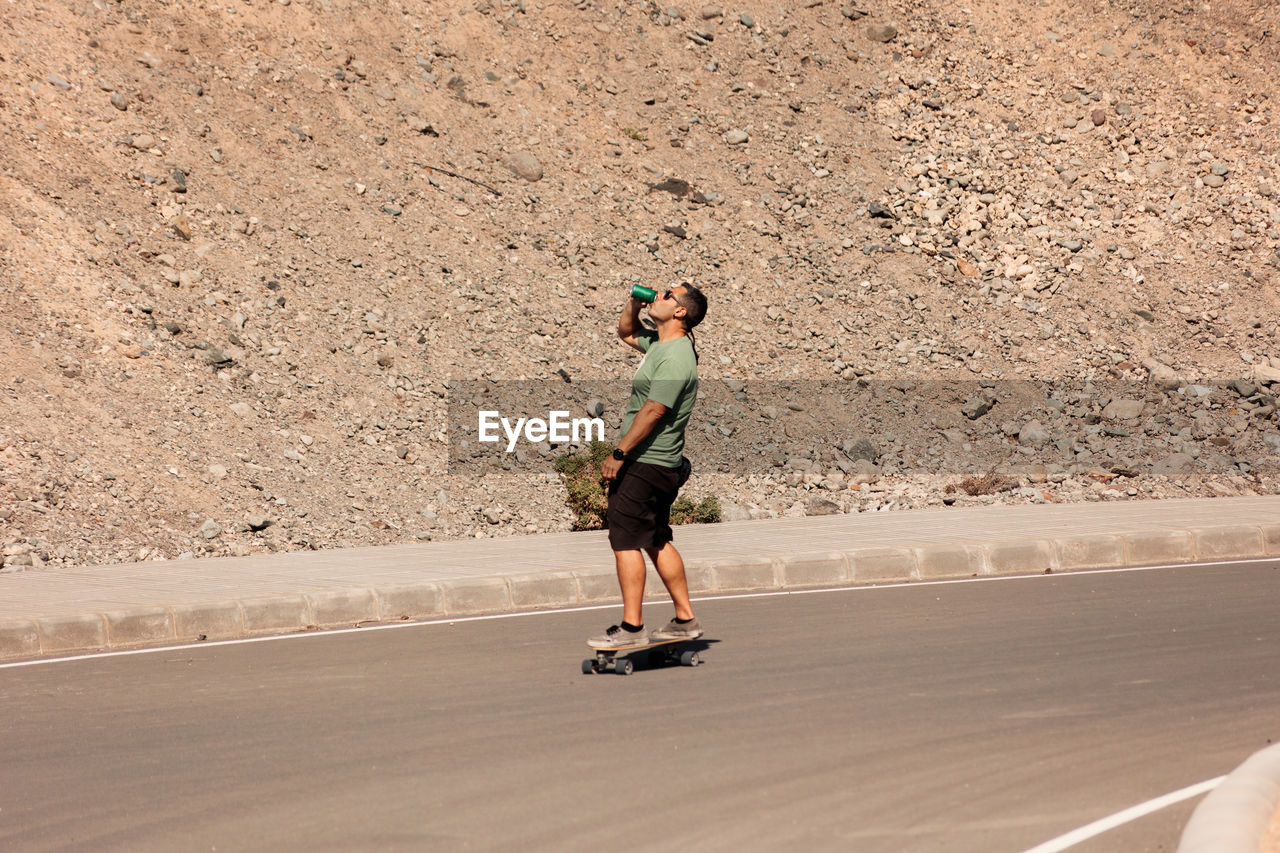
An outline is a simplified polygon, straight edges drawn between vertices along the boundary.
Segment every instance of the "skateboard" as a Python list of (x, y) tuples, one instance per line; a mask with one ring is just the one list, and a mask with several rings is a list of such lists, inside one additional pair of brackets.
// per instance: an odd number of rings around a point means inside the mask
[(602, 673), (608, 671), (627, 676), (633, 672), (634, 665), (629, 653), (650, 649), (647, 659), (650, 666), (677, 663), (684, 666), (698, 666), (701, 662), (699, 652), (691, 649), (680, 649), (678, 644), (699, 642), (691, 639), (674, 639), (647, 642), (607, 649), (592, 649), (595, 657), (582, 660), (582, 670), (583, 674)]

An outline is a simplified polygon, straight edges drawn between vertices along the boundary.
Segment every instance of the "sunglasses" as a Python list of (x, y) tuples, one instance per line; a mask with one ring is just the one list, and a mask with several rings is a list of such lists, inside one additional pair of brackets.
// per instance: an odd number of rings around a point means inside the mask
[(673, 299), (679, 302), (678, 296), (674, 293), (672, 289), (668, 289), (663, 293), (661, 298), (665, 300)]

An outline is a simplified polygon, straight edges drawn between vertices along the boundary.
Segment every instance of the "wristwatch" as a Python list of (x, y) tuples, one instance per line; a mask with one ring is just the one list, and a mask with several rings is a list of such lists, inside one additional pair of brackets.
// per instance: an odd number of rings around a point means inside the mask
[(625, 453), (619, 448), (615, 447), (612, 451), (611, 455), (613, 459), (620, 461), (625, 461)]

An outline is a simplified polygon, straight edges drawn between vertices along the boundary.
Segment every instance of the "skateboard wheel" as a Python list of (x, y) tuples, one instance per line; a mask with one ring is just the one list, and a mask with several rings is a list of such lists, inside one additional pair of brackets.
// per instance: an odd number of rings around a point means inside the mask
[(633, 662), (628, 658), (620, 658), (616, 660), (614, 667), (617, 674), (624, 675), (630, 675), (633, 671)]
[(685, 666), (698, 666), (701, 662), (698, 652), (694, 651), (685, 651), (680, 658), (680, 663)]
[(584, 659), (582, 662), (582, 670), (583, 674), (593, 674), (595, 671), (595, 661), (592, 659)]

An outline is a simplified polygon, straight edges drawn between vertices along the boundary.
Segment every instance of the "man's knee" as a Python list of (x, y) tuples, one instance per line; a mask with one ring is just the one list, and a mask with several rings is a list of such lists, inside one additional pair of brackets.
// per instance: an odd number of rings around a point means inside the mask
[(671, 554), (677, 554), (673, 541), (669, 540), (657, 547), (645, 548), (647, 554), (656, 562), (660, 555), (664, 553)]

